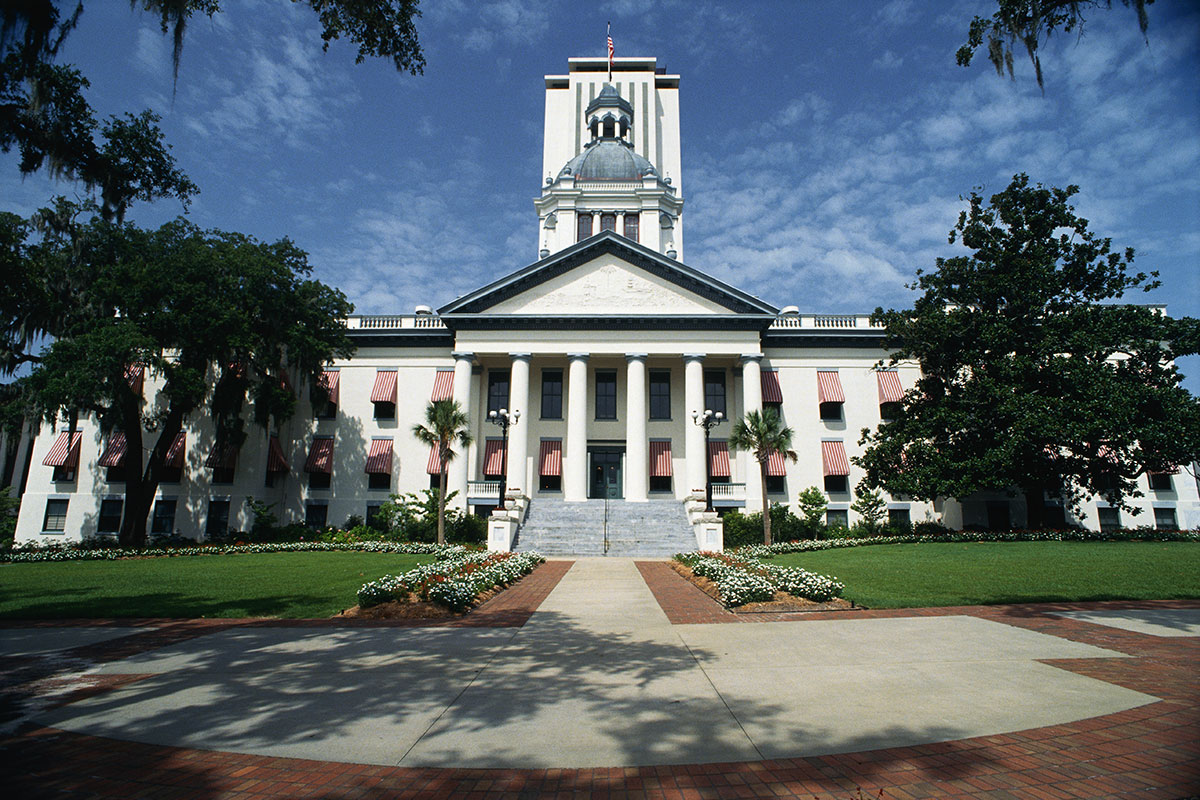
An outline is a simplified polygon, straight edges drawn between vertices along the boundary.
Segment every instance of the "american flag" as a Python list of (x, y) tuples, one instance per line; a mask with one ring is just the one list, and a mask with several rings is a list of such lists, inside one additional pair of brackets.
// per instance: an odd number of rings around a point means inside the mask
[(611, 39), (610, 26), (609, 27), (607, 38), (608, 64), (609, 79), (611, 82), (612, 67), (614, 52), (613, 40)]

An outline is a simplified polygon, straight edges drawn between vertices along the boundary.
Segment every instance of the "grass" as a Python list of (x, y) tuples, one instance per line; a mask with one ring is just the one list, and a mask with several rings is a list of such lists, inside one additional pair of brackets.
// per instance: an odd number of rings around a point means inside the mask
[(769, 563), (798, 567), (836, 577), (846, 585), (845, 597), (869, 608), (887, 608), (1039, 602), (1200, 598), (1200, 545), (1190, 543), (1119, 542), (995, 542), (880, 545), (781, 555)]
[(433, 556), (351, 552), (341, 553), (311, 553), (305, 552), (138, 559), (106, 562), (65, 562), (0, 565), (0, 618), (25, 619), (132, 617), (198, 618), (272, 617), (277, 618), (327, 618), (356, 603), (356, 592), (363, 583), (433, 561)]

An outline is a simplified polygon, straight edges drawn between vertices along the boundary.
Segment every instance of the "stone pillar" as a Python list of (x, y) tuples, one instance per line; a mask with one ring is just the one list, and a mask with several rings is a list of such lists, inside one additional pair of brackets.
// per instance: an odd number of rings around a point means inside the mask
[(704, 413), (704, 401), (703, 362), (706, 354), (684, 354), (685, 368), (685, 424), (686, 493), (692, 494), (698, 491), (703, 494), (706, 482), (707, 456), (705, 449), (704, 429), (694, 423), (693, 412)]
[[(752, 411), (762, 412), (761, 373), (761, 365), (762, 353), (741, 354), (743, 393), (743, 414)], [(738, 455), (739, 471), (746, 486), (746, 512), (762, 511), (762, 480), (759, 464), (753, 452), (743, 451)]]
[(587, 362), (589, 354), (585, 353), (568, 353), (569, 363), (567, 386), (567, 429), (565, 445), (563, 476), (563, 492), (565, 501), (583, 501), (587, 499), (587, 413), (589, 392)]
[[(472, 368), (474, 360), (474, 353), (457, 351), (452, 353), (455, 361), (452, 398), (469, 420), (473, 420), (470, 407)], [(464, 509), (467, 507), (468, 458), (469, 454), (459, 446), (455, 446), (455, 458), (449, 464), (447, 480), (447, 493), (459, 492), (453, 501), (453, 506)]]
[(647, 500), (648, 488), (647, 387), (646, 353), (627, 353), (626, 410), (626, 450), (624, 492), (626, 501), (641, 502)]
[(509, 353), (511, 359), (509, 411), (520, 411), (520, 419), (517, 424), (509, 428), (506, 483), (506, 491), (511, 492), (519, 490), (527, 496), (531, 495), (530, 487), (527, 480), (528, 433), (531, 423), (528, 410), (531, 353)]

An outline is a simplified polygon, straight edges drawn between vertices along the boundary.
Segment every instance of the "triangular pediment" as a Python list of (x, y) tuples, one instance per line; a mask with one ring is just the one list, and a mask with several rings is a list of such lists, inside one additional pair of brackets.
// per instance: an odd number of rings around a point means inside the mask
[(528, 316), (624, 316), (675, 315), (695, 316), (739, 314), (774, 315), (778, 310), (756, 298), (612, 232), (605, 232), (516, 272), (496, 282), (464, 296), (438, 310), (441, 316), (474, 314)]

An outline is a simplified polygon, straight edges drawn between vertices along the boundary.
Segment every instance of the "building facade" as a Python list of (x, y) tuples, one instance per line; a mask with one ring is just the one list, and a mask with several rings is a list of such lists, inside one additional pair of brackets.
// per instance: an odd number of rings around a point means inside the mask
[[(308, 408), (275, 430), (255, 432), (237, 452), (218, 450), (211, 421), (193, 418), (169, 451), (169, 479), (158, 488), (150, 531), (199, 538), (252, 525), (248, 499), (269, 503), (282, 520), (339, 525), (352, 515), (369, 519), (392, 493), (416, 492), (435, 484), (440, 464), (411, 434), (430, 400), (453, 399), (467, 412), (476, 443), (449, 464), (449, 486), (458, 504), (484, 514), (497, 505), (501, 482), (526, 505), (604, 497), (627, 503), (702, 497), (711, 474), (715, 507), (761, 510), (760, 471), (751, 454), (731, 452), (727, 442), (733, 421), (752, 410), (774, 407), (793, 431), (798, 464), (772, 459), (767, 480), (769, 500), (796, 507), (797, 493), (812, 485), (827, 493), (830, 523), (852, 524), (859, 431), (880, 425), (917, 377), (916, 368), (879, 371), (883, 333), (864, 315), (813, 314), (767, 303), (684, 264), (678, 76), (665, 73), (653, 58), (616, 59), (610, 82), (605, 59), (570, 59), (568, 74), (546, 76), (544, 182), (534, 203), (538, 221), (537, 262), (436, 309), (420, 305), (413, 314), (352, 317), (345, 322), (358, 351), (323, 373), (331, 401), (323, 408)], [(17, 446), (5, 449), (5, 469), (23, 488), (17, 543), (65, 541), (119, 530), (123, 508), (123, 440), (84, 420), (74, 437), (63, 427), (28, 429)], [(1077, 520), (1065, 509), (1063, 523), (1098, 528), (1141, 525), (1199, 527), (1200, 501), (1194, 480), (1181, 473), (1145, 477), (1139, 517), (1124, 517), (1103, 502), (1088, 502)], [(889, 516), (896, 521), (936, 520), (955, 528), (1005, 528), (1024, 524), (1024, 500), (999, 494), (930, 503), (888, 497)], [(505, 436), (489, 414), (503, 410), (520, 416)], [(707, 437), (694, 416), (707, 410), (723, 415)], [(151, 400), (157, 387), (154, 375), (131, 374)]]

